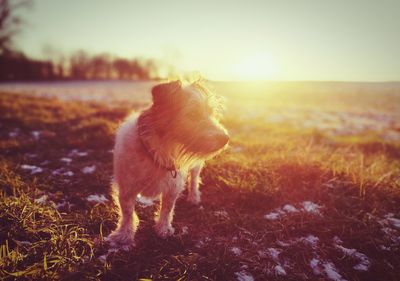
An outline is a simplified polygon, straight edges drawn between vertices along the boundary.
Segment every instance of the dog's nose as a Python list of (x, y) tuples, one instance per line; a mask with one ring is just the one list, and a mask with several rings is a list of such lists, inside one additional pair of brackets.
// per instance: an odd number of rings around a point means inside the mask
[(219, 134), (215, 136), (215, 138), (217, 142), (221, 147), (225, 146), (228, 142), (229, 141), (229, 137), (228, 135), (224, 133), (225, 134)]

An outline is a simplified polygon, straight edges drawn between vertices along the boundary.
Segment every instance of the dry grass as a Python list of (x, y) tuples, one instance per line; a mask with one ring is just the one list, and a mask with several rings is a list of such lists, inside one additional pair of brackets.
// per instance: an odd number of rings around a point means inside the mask
[[(279, 123), (265, 121), (269, 114), (279, 109), (278, 105), (271, 105), (253, 116), (239, 115), (239, 111), (245, 112), (246, 108), (263, 108), (259, 102), (248, 107), (240, 101), (232, 101), (225, 122), (232, 135), (231, 147), (221, 155), (209, 162), (203, 174), (203, 202), (201, 208), (189, 206), (183, 199), (178, 202), (174, 224), (178, 233), (166, 240), (158, 239), (152, 230), (152, 217), (156, 207), (139, 207), (139, 215), (143, 220), (137, 235), (137, 245), (132, 252), (108, 252), (106, 245), (95, 244), (116, 227), (116, 215), (109, 193), (114, 129), (131, 108), (139, 108), (133, 103), (127, 103), (113, 108), (94, 103), (67, 102), (0, 93), (0, 279), (10, 280), (55, 279), (133, 280), (142, 278), (156, 280), (232, 280), (248, 274), (259, 280), (328, 280), (323, 266), (331, 262), (345, 280), (396, 280), (400, 274), (400, 229), (393, 224), (400, 213), (400, 147), (398, 142), (385, 140), (381, 136), (367, 130), (350, 136), (297, 125), (299, 115), (305, 120), (314, 118), (299, 110), (296, 123), (290, 117)], [(341, 239), (343, 247), (353, 248), (367, 256), (370, 263), (367, 272), (353, 269), (360, 261), (356, 256), (343, 254), (335, 240), (335, 235)], [(302, 210), (302, 204), (305, 200), (320, 205), (319, 214)], [(88, 202), (87, 197), (94, 194), (104, 194), (109, 201), (103, 203)], [(311, 269), (310, 262), (317, 257), (321, 262), (319, 275)], [(301, 212), (283, 212), (282, 207), (289, 203)], [(278, 218), (270, 221), (263, 216), (274, 211), (278, 213)], [(95, 166), (93, 173), (83, 174), (83, 168)], [(22, 165), (38, 166), (43, 170), (37, 172)], [(307, 238), (317, 237), (316, 245), (309, 243)], [(283, 275), (277, 266), (281, 266), (287, 274)], [(280, 253), (275, 257), (272, 248)], [(385, 110), (391, 111), (390, 103)]]

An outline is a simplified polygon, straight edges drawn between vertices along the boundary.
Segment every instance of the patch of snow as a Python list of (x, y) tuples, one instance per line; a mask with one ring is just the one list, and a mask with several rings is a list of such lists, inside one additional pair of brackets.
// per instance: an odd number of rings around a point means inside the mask
[(282, 216), (283, 212), (279, 210), (275, 210), (277, 211), (273, 211), (268, 214), (265, 215), (264, 218), (270, 220), (276, 220), (278, 219)]
[(187, 235), (188, 233), (188, 227), (187, 226), (183, 226), (181, 229), (182, 236), (183, 235)]
[(238, 281), (254, 281), (254, 277), (248, 272), (244, 270), (243, 270), (239, 272), (234, 273), (236, 274), (235, 275)]
[(71, 171), (66, 171), (68, 172), (64, 172), (63, 175), (65, 176), (69, 176), (70, 177), (74, 176), (74, 173)]
[(400, 219), (395, 218), (391, 217), (386, 219), (391, 223), (392, 227), (393, 226), (398, 229), (400, 229)]
[(9, 138), (15, 138), (19, 135), (19, 131), (21, 131), (17, 128), (15, 129), (11, 132), (8, 133)]
[(382, 250), (389, 251), (392, 250), (390, 248), (383, 245), (381, 245), (378, 247)]
[(22, 166), (21, 164), (21, 168), (25, 170), (30, 170), (32, 175), (35, 174), (44, 172), (43, 171), (43, 169), (39, 167), (32, 165), (23, 164)]
[(366, 271), (368, 270), (370, 266), (370, 262), (368, 258), (365, 254), (359, 252), (355, 249), (350, 249), (337, 244), (339, 244), (343, 243), (342, 242), (339, 238), (335, 240), (338, 242), (335, 246), (338, 249), (344, 254), (348, 256), (352, 257), (358, 260), (358, 264), (353, 267), (355, 270), (362, 271)]
[(54, 175), (54, 176), (62, 174), (64, 170), (64, 168), (60, 168), (55, 170), (53, 172), (52, 170), (52, 175)]
[(269, 213), (265, 215), (264, 214), (264, 218), (270, 220), (275, 220), (279, 219), (283, 216), (292, 213), (296, 213), (301, 211), (319, 215), (321, 215), (320, 211), (318, 210), (322, 208), (323, 207), (310, 201), (305, 201), (300, 204), (301, 205), (301, 209), (299, 209), (294, 206), (290, 204), (285, 204), (282, 208), (278, 208)]
[(263, 251), (259, 250), (258, 252), (257, 250), (258, 255), (262, 258), (270, 257), (276, 264), (274, 267), (274, 269), (275, 275), (281, 275), (283, 276), (287, 274), (285, 269), (283, 265), (282, 265), (280, 261), (279, 256), (282, 251), (281, 249), (274, 248), (270, 247), (272, 248), (267, 248), (267, 250)]
[(29, 158), (35, 158), (39, 155), (32, 153), (28, 153), (25, 155)]
[(61, 175), (65, 176), (70, 177), (74, 176), (74, 172), (70, 171), (66, 171), (66, 169), (64, 168), (60, 168), (58, 169), (57, 169), (53, 171), (52, 170), (52, 175), (54, 176)]
[(281, 252), (281, 250), (274, 248), (268, 248), (267, 251), (268, 254), (274, 261), (279, 262), (279, 255)]
[(108, 256), (109, 255), (105, 254), (98, 257), (98, 259), (99, 261), (105, 263), (107, 259)]
[(96, 169), (96, 166), (94, 165), (90, 166), (87, 166), (81, 169), (81, 172), (85, 174), (89, 174), (93, 173)]
[(377, 223), (381, 225), (381, 230), (384, 234), (383, 237), (386, 241), (387, 243), (391, 243), (390, 248), (393, 246), (396, 247), (400, 245), (400, 235), (399, 231), (400, 227), (400, 220), (396, 218), (395, 218), (393, 213), (389, 213), (384, 216), (384, 218), (376, 218), (375, 216), (371, 215), (370, 214), (370, 218), (376, 219)]
[(398, 236), (398, 232), (394, 229), (389, 227), (384, 227), (380, 229), (385, 233), (387, 239), (397, 244), (398, 243), (400, 243), (400, 236)]
[(303, 244), (311, 246), (311, 248), (315, 250), (317, 247), (319, 240), (319, 238), (311, 234), (308, 235), (303, 237), (301, 237), (292, 239), (288, 241), (284, 241), (278, 240), (277, 239), (276, 244), (282, 247), (288, 247), (298, 243), (303, 243)]
[(313, 249), (316, 249), (317, 245), (319, 241), (319, 238), (315, 236), (310, 234), (311, 235), (309, 235), (305, 237), (299, 238), (299, 241), (301, 241), (306, 244), (310, 245)]
[(336, 236), (333, 238), (333, 242), (336, 244), (338, 244), (340, 245), (344, 242), (337, 236)]
[[(106, 262), (107, 258), (111, 253), (115, 253), (119, 251), (119, 249), (115, 248), (111, 248), (109, 249), (108, 249), (107, 253), (98, 257), (99, 260), (104, 263)], [(125, 251), (127, 251), (127, 246), (124, 245), (121, 249)]]
[(32, 131), (31, 134), (34, 138), (35, 140), (39, 140), (40, 138), (41, 132), (37, 131)]
[(347, 281), (347, 280), (343, 278), (337, 270), (335, 266), (332, 262), (326, 262), (323, 264), (324, 270), (328, 278), (334, 281)]
[(64, 207), (69, 203), (65, 201), (63, 201), (61, 202), (56, 204), (56, 206), (55, 206), (57, 210), (58, 210)]
[(280, 265), (276, 265), (274, 268), (275, 273), (278, 275), (284, 276), (287, 275), (287, 274), (284, 268)]
[(299, 212), (299, 210), (292, 205), (288, 204), (284, 205), (284, 207), (283, 205), (282, 210), (288, 213), (297, 212)]
[(195, 245), (196, 248), (203, 248), (205, 246), (205, 242), (203, 240), (199, 240)]
[(35, 203), (41, 204), (45, 203), (48, 197), (47, 195), (42, 195), (42, 196), (34, 200)]
[(146, 207), (153, 206), (154, 204), (153, 199), (151, 198), (146, 197), (142, 196), (139, 193), (136, 198), (136, 200), (141, 206)]
[(204, 240), (200, 240), (196, 243), (195, 247), (199, 248), (203, 248), (210, 240), (211, 242), (211, 238), (209, 237), (205, 237)]
[(72, 161), (72, 159), (67, 157), (64, 157), (60, 159), (60, 161), (66, 163), (66, 164), (70, 164)]
[(300, 204), (302, 205), (304, 210), (307, 212), (320, 215), (321, 214), (319, 210), (323, 207), (310, 201), (305, 201)]
[(88, 152), (82, 152), (76, 149), (72, 149), (74, 150), (71, 150), (69, 154), (67, 155), (71, 157), (76, 156), (83, 157), (88, 155)]
[(240, 268), (243, 269), (248, 269), (249, 268), (248, 265), (244, 264), (243, 265), (242, 264)]
[(60, 82), (40, 83), (38, 84), (33, 82), (21, 83), (11, 83), (1, 84), (0, 87), (2, 91), (7, 91), (16, 93), (20, 93), (44, 97), (56, 97), (62, 100), (98, 101), (110, 104), (114, 101), (126, 102), (127, 101), (132, 100), (132, 90), (136, 93), (134, 100), (142, 103), (150, 101), (150, 89), (156, 83), (152, 82), (138, 82), (134, 81), (130, 82), (106, 82), (102, 81), (90, 82), (80, 82)]
[(362, 271), (368, 271), (370, 264), (370, 263), (367, 257), (366, 256), (362, 254), (366, 259), (367, 260), (361, 260), (361, 262), (353, 267), (355, 270)]
[(214, 211), (213, 214), (218, 217), (227, 218), (229, 218), (229, 214), (224, 210), (220, 210), (218, 211)]
[(87, 201), (91, 202), (100, 203), (104, 203), (108, 201), (108, 200), (102, 193), (101, 195), (93, 194), (94, 195), (90, 195), (87, 197)]
[(320, 275), (322, 273), (322, 269), (320, 265), (320, 263), (321, 263), (319, 259), (314, 257), (310, 262), (310, 266), (312, 269), (314, 274), (316, 275)]
[(279, 246), (283, 247), (287, 247), (292, 245), (292, 243), (290, 242), (286, 242), (279, 240), (276, 241), (276, 242)]
[(231, 246), (230, 251), (236, 255), (236, 256), (240, 256), (242, 254), (242, 250), (240, 248), (236, 247), (232, 247)]
[(340, 245), (335, 245), (335, 247), (342, 251), (345, 255), (350, 256), (354, 256), (357, 252), (357, 250), (356, 249), (352, 249), (346, 248)]

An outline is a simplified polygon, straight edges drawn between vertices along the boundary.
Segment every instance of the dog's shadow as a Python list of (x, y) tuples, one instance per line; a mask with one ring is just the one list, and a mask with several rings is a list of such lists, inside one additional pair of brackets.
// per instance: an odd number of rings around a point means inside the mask
[[(184, 269), (189, 270), (193, 270), (193, 261), (186, 261), (187, 258), (196, 260), (200, 255), (192, 251), (196, 248), (197, 236), (190, 232), (193, 227), (186, 222), (174, 222), (175, 232), (173, 236), (164, 239), (157, 236), (154, 230), (154, 224), (153, 215), (158, 207), (154, 206), (144, 208), (139, 206), (136, 210), (142, 219), (135, 237), (135, 245), (129, 249), (110, 250), (109, 244), (103, 244), (96, 252), (96, 256), (106, 255), (105, 263), (107, 263), (108, 270), (105, 271), (103, 280), (134, 280), (142, 278), (150, 278), (163, 276), (168, 279), (174, 278), (170, 268), (175, 268), (176, 272), (175, 279), (184, 274)], [(203, 209), (186, 202), (183, 198), (178, 201), (177, 212), (185, 211), (185, 216), (190, 216), (193, 220), (200, 215)]]

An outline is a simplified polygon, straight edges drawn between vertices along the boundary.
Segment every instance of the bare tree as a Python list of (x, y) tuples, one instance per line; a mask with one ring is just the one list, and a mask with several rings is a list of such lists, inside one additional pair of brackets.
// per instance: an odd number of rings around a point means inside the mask
[(117, 75), (117, 78), (121, 80), (127, 79), (131, 79), (132, 75), (132, 73), (129, 61), (127, 59), (119, 58), (117, 59), (115, 59), (113, 63), (113, 66)]
[(54, 78), (58, 78), (62, 79), (65, 78), (66, 72), (66, 60), (65, 56), (62, 51), (61, 51), (50, 44), (45, 44), (42, 49), (43, 56), (45, 60), (51, 62), (52, 65)]
[(31, 0), (15, 0), (11, 1), (7, 0), (0, 0), (0, 55), (11, 52), (13, 45), (13, 40), (15, 36), (20, 30), (20, 28), (23, 22), (19, 16), (14, 13), (20, 8), (30, 6), (32, 2)]
[(90, 58), (87, 52), (83, 50), (79, 50), (79, 51), (74, 52), (72, 56), (70, 58), (70, 74), (71, 78), (76, 79), (84, 80), (89, 78), (89, 74)]
[(111, 77), (112, 66), (111, 63), (111, 56), (108, 54), (103, 53), (103, 54), (96, 55), (91, 59), (89, 73), (90, 71), (90, 78), (95, 79), (110, 79)]

